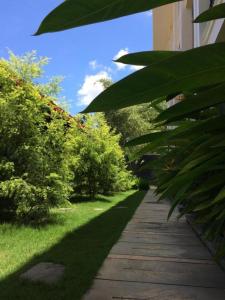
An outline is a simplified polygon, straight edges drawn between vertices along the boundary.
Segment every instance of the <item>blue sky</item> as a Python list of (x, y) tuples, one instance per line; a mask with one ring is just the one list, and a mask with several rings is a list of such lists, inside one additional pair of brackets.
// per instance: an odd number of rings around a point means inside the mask
[(115, 64), (111, 61), (116, 55), (152, 49), (152, 18), (150, 13), (139, 14), (111, 21), (56, 33), (48, 34), (35, 37), (32, 35), (37, 29), (42, 19), (55, 7), (63, 1), (61, 0), (1, 0), (0, 23), (1, 36), (0, 41), (0, 57), (8, 58), (7, 48), (11, 50), (17, 55), (21, 55), (32, 50), (37, 50), (39, 56), (47, 56), (52, 59), (50, 63), (45, 69), (46, 76), (61, 75), (65, 77), (64, 81), (62, 84), (63, 90), (62, 95), (66, 97), (70, 104), (70, 112), (74, 114), (84, 109), (92, 97), (98, 93), (101, 89), (101, 84), (95, 83), (98, 79), (105, 77), (111, 78), (114, 81), (118, 80), (134, 70), (130, 68)]

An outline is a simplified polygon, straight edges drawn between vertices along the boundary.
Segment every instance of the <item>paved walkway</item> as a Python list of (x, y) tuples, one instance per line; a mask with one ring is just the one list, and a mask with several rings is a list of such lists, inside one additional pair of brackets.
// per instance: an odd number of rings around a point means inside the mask
[(175, 214), (168, 223), (166, 219), (170, 205), (166, 203), (157, 203), (155, 197), (151, 191), (149, 191), (130, 222), (128, 224), (119, 240), (112, 249), (95, 279), (92, 287), (83, 300), (107, 300), (111, 299), (136, 300), (146, 300), (150, 299), (161, 300), (225, 300), (225, 274), (216, 264), (212, 259), (209, 253), (184, 219), (177, 221)]

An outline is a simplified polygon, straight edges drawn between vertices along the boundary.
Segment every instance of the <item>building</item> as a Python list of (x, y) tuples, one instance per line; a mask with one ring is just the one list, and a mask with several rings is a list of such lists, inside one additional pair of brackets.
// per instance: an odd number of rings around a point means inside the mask
[[(213, 21), (201, 23), (193, 23), (193, 20), (203, 12), (213, 6), (225, 2), (225, 0), (185, 0), (159, 7), (153, 10), (153, 40), (154, 50), (168, 50), (179, 51), (186, 50), (204, 45), (221, 41), (225, 41), (225, 23), (224, 19), (220, 19)], [(182, 94), (168, 102), (168, 106), (171, 106), (183, 99)]]
[(225, 2), (224, 0), (185, 0), (170, 4), (157, 8), (153, 12), (154, 43), (154, 50), (185, 50), (207, 44), (225, 40), (225, 24), (224, 19), (221, 19), (209, 22), (198, 24), (194, 24), (193, 21), (198, 15), (212, 6)]

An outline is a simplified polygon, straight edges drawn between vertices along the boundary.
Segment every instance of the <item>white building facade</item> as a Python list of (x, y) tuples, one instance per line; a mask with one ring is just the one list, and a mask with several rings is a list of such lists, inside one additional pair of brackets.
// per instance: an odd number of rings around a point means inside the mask
[[(158, 8), (153, 11), (153, 31), (154, 42), (153, 40), (154, 50), (163, 50), (182, 51), (216, 42), (225, 41), (225, 23), (224, 19), (201, 23), (193, 23), (194, 19), (209, 8), (214, 5), (220, 4), (225, 2), (225, 0), (185, 0), (167, 5)], [(168, 105), (171, 106), (182, 100), (182, 96), (169, 101)]]
[(224, 19), (217, 20), (198, 24), (194, 24), (193, 21), (199, 14), (208, 9), (213, 5), (216, 5), (225, 2), (224, 0), (185, 0), (160, 7), (153, 11), (154, 44), (154, 50), (185, 50), (216, 42), (225, 40), (225, 28)]

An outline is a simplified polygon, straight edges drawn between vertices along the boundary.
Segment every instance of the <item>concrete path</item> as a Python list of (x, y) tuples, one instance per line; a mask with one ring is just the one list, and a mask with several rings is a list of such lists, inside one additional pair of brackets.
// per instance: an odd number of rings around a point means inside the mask
[(189, 226), (184, 219), (177, 221), (176, 212), (168, 223), (166, 220), (169, 208), (169, 203), (157, 203), (152, 191), (149, 191), (130, 222), (129, 222), (117, 244), (115, 244), (96, 277), (93, 286), (82, 300), (107, 300), (112, 299), (135, 300), (146, 300), (150, 299), (161, 300), (225, 300), (225, 274), (213, 260), (210, 254)]

